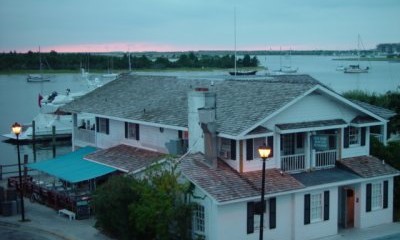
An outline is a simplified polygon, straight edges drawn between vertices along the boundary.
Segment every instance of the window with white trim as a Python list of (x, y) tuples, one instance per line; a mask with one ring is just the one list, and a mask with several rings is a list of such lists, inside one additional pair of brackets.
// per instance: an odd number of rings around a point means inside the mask
[(352, 145), (356, 145), (360, 144), (360, 128), (351, 126), (349, 128), (349, 144)]
[(138, 124), (132, 123), (127, 123), (127, 138), (130, 139), (136, 139), (136, 125)]
[(104, 118), (98, 118), (98, 124), (99, 124), (98, 128), (98, 132), (102, 133), (106, 133), (107, 135), (108, 131), (109, 125), (108, 127), (109, 122), (108, 119)]
[(382, 209), (383, 207), (383, 194), (382, 183), (380, 182), (378, 183), (373, 183), (371, 187), (371, 209), (374, 210)]
[(194, 206), (193, 213), (193, 230), (195, 234), (198, 234), (203, 235), (205, 232), (205, 215), (204, 206), (201, 205), (196, 203)]
[(322, 193), (319, 193), (315, 194), (311, 194), (310, 199), (310, 218), (311, 222), (315, 222), (322, 221), (323, 213), (322, 209), (323, 205), (323, 197)]

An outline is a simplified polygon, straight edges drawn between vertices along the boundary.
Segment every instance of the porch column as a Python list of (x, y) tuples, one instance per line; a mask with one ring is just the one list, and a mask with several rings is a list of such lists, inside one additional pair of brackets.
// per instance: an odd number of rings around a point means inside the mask
[(387, 145), (387, 124), (383, 124), (383, 126), (381, 126), (381, 130), (383, 138), (383, 142), (382, 142), (386, 147)]
[(277, 164), (277, 168), (281, 169), (281, 160), (282, 162), (281, 155), (281, 135), (279, 134), (274, 134), (273, 139), (274, 143), (273, 156)]
[(307, 132), (306, 135), (304, 147), (305, 153), (305, 170), (310, 169), (311, 166), (312, 150), (311, 138), (312, 134), (311, 132)]

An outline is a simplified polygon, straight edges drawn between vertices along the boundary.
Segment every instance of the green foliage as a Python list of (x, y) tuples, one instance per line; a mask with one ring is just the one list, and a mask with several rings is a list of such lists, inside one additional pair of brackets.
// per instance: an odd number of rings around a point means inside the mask
[[(82, 67), (86, 69), (102, 71), (106, 71), (112, 67), (115, 70), (124, 70), (128, 69), (128, 54), (112, 57), (98, 54), (78, 53), (58, 53), (54, 50), (49, 53), (39, 53), (30, 51), (27, 53), (16, 53), (15, 51), (8, 53), (0, 53), (0, 71), (30, 70), (35, 71), (39, 71), (39, 58), (42, 62), (42, 69), (46, 70), (50, 69), (55, 70), (78, 70)], [(215, 56), (203, 55), (199, 56), (193, 52), (179, 54), (178, 61), (171, 61), (166, 57), (158, 57), (152, 61), (149, 56), (143, 55), (139, 57), (135, 56), (131, 57), (131, 61), (133, 69), (154, 69), (177, 68), (234, 68), (234, 55), (213, 55)], [(257, 67), (259, 63), (256, 56), (251, 57), (247, 54), (242, 58), (237, 58), (237, 67)], [(109, 65), (112, 60), (112, 66)]]
[[(400, 170), (400, 142), (389, 142), (386, 147), (374, 137), (371, 137), (370, 141), (371, 143), (370, 149), (371, 151), (371, 155), (375, 156), (380, 159), (385, 160), (386, 163), (399, 170)], [(394, 182), (394, 197), (393, 195), (394, 203), (394, 221), (400, 221), (400, 177), (395, 177)]]
[(96, 226), (115, 237), (119, 239), (132, 239), (135, 235), (133, 231), (128, 231), (128, 229), (132, 229), (134, 225), (133, 221), (129, 221), (129, 205), (133, 204), (139, 200), (140, 186), (136, 180), (130, 177), (118, 176), (112, 177), (104, 184), (97, 189), (94, 195), (93, 202), (97, 219)]
[(94, 200), (96, 211), (97, 225), (111, 235), (121, 239), (163, 239), (167, 240), (172, 239), (190, 239), (190, 231), (192, 211), (191, 205), (185, 202), (185, 192), (187, 192), (187, 186), (178, 182), (179, 174), (176, 173), (176, 168), (173, 164), (168, 170), (160, 165), (157, 165), (146, 172), (145, 176), (141, 179), (137, 179), (132, 177), (116, 177), (112, 178), (97, 190)]

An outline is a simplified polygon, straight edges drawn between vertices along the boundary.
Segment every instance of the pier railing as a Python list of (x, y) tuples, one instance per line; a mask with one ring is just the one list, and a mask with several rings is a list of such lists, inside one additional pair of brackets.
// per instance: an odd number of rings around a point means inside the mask
[(79, 128), (75, 128), (74, 131), (75, 136), (75, 140), (76, 140), (87, 143), (92, 144), (92, 145), (95, 144), (95, 131), (93, 130)]

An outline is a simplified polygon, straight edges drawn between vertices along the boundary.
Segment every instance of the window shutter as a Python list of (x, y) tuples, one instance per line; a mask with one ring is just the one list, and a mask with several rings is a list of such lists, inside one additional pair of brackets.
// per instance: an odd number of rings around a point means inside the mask
[(247, 234), (253, 233), (254, 231), (254, 202), (248, 202), (247, 205)]
[(267, 145), (271, 148), (271, 152), (269, 157), (271, 157), (272, 159), (273, 155), (273, 136), (269, 136), (268, 138), (267, 136)]
[(344, 128), (344, 148), (348, 148), (349, 146), (349, 129), (350, 131), (349, 127), (345, 127), (347, 128)]
[(384, 183), (383, 186), (383, 208), (388, 208), (388, 182), (387, 180), (382, 183)]
[(247, 139), (246, 142), (246, 159), (249, 160), (253, 160), (253, 139)]
[(270, 198), (269, 201), (269, 228), (271, 229), (275, 229), (276, 227), (276, 198)]
[(370, 183), (366, 185), (366, 212), (370, 212), (371, 210), (371, 197), (372, 183), (371, 185)]
[(109, 119), (106, 119), (106, 134), (109, 134)]
[(125, 138), (128, 138), (128, 126), (129, 126), (128, 122), (125, 122)]
[(324, 191), (324, 221), (329, 220), (329, 191)]
[(361, 146), (365, 146), (366, 142), (366, 127), (362, 127), (361, 130)]
[(140, 127), (139, 129), (139, 124), (135, 124), (135, 130), (136, 140), (140, 140), (140, 129), (139, 131)]
[(182, 135), (182, 130), (179, 130), (178, 133), (178, 138), (181, 139), (182, 139), (183, 133)]
[(305, 225), (310, 224), (310, 194), (306, 194), (305, 196), (304, 194), (304, 223)]
[(96, 132), (99, 132), (99, 117), (95, 117), (96, 123)]
[(230, 149), (231, 154), (231, 158), (232, 160), (236, 160), (236, 140), (231, 140)]

